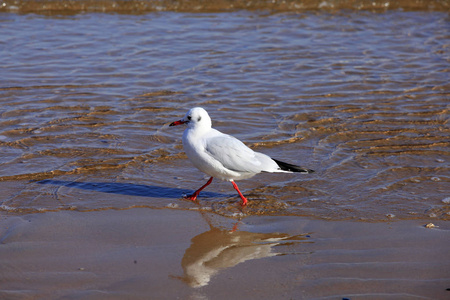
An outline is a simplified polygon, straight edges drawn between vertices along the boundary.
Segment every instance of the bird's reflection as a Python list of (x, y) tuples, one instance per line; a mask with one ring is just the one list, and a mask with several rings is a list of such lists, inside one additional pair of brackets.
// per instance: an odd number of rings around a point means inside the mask
[(214, 227), (210, 225), (210, 230), (192, 238), (190, 247), (186, 250), (181, 263), (184, 272), (184, 276), (178, 278), (183, 280), (189, 285), (193, 287), (202, 287), (208, 285), (212, 277), (221, 270), (232, 267), (240, 263), (250, 260), (286, 254), (274, 252), (273, 247), (282, 244), (303, 241), (308, 238), (304, 235), (299, 235), (293, 236), (281, 233), (257, 233), (237, 230), (237, 223), (232, 230), (228, 229), (222, 229)]

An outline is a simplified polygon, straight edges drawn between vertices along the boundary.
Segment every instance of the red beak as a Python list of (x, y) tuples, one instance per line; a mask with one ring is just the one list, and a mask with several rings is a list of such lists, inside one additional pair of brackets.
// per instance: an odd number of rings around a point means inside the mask
[(174, 126), (181, 125), (187, 122), (185, 121), (180, 120), (173, 122), (168, 126)]

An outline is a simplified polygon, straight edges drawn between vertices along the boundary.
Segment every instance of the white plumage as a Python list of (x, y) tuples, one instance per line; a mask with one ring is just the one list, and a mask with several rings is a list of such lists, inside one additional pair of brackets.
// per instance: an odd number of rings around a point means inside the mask
[(183, 137), (183, 147), (189, 159), (197, 168), (211, 177), (209, 181), (192, 195), (187, 197), (192, 200), (195, 200), (202, 189), (209, 185), (214, 177), (230, 181), (238, 192), (242, 200), (242, 205), (247, 205), (247, 200), (242, 194), (233, 180), (237, 180), (250, 178), (259, 173), (264, 172), (282, 172), (286, 173), (296, 172), (309, 173), (314, 171), (308, 169), (285, 163), (273, 159), (263, 153), (255, 152), (239, 140), (230, 135), (224, 134), (217, 130), (212, 128), (212, 122), (206, 110), (200, 107), (195, 107), (188, 111), (186, 115), (181, 120), (171, 123), (170, 126), (174, 126), (183, 124), (187, 124), (187, 128), (184, 132)]

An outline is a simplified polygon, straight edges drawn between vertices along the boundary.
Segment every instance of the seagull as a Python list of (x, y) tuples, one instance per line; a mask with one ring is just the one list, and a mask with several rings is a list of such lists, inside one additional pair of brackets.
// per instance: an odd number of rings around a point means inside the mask
[(191, 195), (184, 197), (186, 198), (195, 201), (202, 190), (208, 186), (212, 181), (214, 177), (224, 180), (230, 181), (242, 200), (241, 206), (247, 205), (248, 201), (240, 191), (234, 180), (248, 179), (259, 173), (263, 172), (276, 173), (290, 173), (294, 172), (305, 173), (311, 173), (315, 171), (306, 168), (287, 163), (271, 158), (265, 154), (253, 151), (242, 142), (233, 136), (225, 134), (213, 128), (211, 119), (206, 110), (200, 107), (196, 107), (189, 110), (182, 119), (171, 123), (169, 126), (174, 126), (188, 124), (183, 134), (182, 141), (184, 150), (191, 162), (201, 171), (212, 177), (202, 186)]

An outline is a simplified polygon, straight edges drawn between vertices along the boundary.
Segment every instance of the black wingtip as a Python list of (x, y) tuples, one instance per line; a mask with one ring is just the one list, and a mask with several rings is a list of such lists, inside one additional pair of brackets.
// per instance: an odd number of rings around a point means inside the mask
[(312, 173), (316, 171), (309, 169), (291, 164), (287, 163), (274, 159), (273, 159), (278, 165), (279, 166), (281, 170), (286, 171), (303, 173), (307, 174), (308, 173)]

